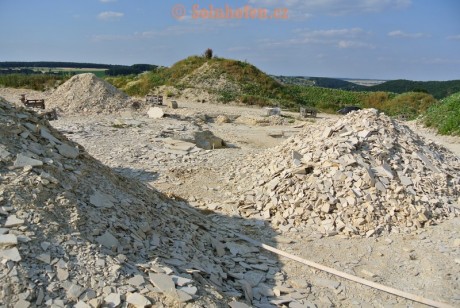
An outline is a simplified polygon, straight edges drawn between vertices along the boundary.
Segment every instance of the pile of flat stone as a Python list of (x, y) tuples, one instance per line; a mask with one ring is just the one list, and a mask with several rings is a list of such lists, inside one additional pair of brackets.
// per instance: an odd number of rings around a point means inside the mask
[(51, 108), (57, 108), (61, 113), (68, 114), (112, 113), (126, 108), (130, 108), (131, 102), (129, 96), (104, 80), (99, 78), (91, 73), (77, 74), (61, 85), (47, 97), (46, 102), (47, 107)]
[(33, 112), (25, 109), (17, 109), (6, 103), (0, 101), (0, 306), (107, 307), (177, 306), (196, 305), (206, 307), (213, 305), (224, 305), (231, 302), (238, 307), (246, 307), (242, 302), (259, 307), (267, 307), (281, 301), (301, 304), (309, 295), (307, 290), (293, 298), (286, 299), (286, 292), (280, 298), (285, 279), (276, 260), (237, 238), (238, 224), (227, 222), (230, 218), (217, 215), (204, 216), (182, 201), (174, 201), (137, 181), (120, 176), (93, 158), (79, 145), (69, 140)]
[(240, 201), (239, 210), (242, 216), (269, 220), (280, 231), (298, 231), (307, 229), (324, 236), (340, 234), (348, 236), (370, 236), (384, 232), (410, 232), (425, 225), (434, 224), (460, 213), (460, 159), (443, 147), (427, 142), (404, 125), (373, 109), (358, 111), (337, 120), (331, 120), (308, 126), (301, 133), (286, 140), (282, 145), (252, 157), (240, 167)]

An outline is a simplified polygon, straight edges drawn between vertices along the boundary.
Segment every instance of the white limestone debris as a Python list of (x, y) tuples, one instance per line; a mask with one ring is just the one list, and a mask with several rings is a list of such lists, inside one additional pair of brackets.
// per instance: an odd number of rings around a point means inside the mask
[(242, 195), (253, 195), (252, 199), (245, 199), (240, 202), (239, 211), (242, 217), (256, 218), (260, 215), (271, 222), (272, 226), (283, 232), (309, 230), (323, 236), (341, 235), (346, 236), (374, 236), (384, 232), (407, 233), (459, 214), (459, 210), (449, 205), (456, 203), (460, 189), (460, 159), (446, 149), (433, 143), (428, 143), (405, 126), (372, 108), (352, 113), (340, 119), (307, 126), (302, 132), (289, 138), (280, 146), (250, 157), (240, 166), (244, 172), (236, 180), (249, 190), (241, 190)]
[[(19, 111), (0, 100), (0, 175), (0, 273), (2, 288), (0, 292), (0, 306), (24, 307), (31, 306), (72, 307), (143, 307), (151, 305), (187, 305), (208, 306), (209, 298), (215, 298), (222, 307), (237, 298), (242, 301), (263, 304), (276, 297), (267, 289), (280, 268), (276, 260), (266, 257), (260, 259), (260, 250), (241, 240), (229, 230), (230, 226), (213, 222), (188, 207), (183, 201), (170, 199), (147, 187), (139, 181), (121, 176), (83, 152), (82, 147), (69, 140), (32, 111), (26, 110)], [(169, 150), (184, 151), (186, 155), (199, 151), (194, 143), (170, 139), (162, 142)], [(12, 131), (7, 123), (17, 123), (20, 128)], [(18, 138), (26, 129), (27, 133)]]
[(158, 107), (150, 107), (148, 111), (147, 112), (148, 117), (154, 119), (158, 119), (162, 118), (165, 114), (162, 108)]

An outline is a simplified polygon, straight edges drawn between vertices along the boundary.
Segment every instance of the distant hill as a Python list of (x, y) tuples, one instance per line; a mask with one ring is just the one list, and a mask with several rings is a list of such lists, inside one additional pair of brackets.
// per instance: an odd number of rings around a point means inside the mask
[(422, 92), (430, 94), (439, 99), (443, 98), (460, 91), (460, 80), (442, 81), (420, 81), (402, 80), (404, 79), (387, 81), (376, 85), (369, 86), (365, 86), (352, 82), (336, 78), (314, 77), (290, 76), (271, 76), (286, 85), (312, 86), (351, 91), (359, 91), (380, 92), (378, 91), (390, 92), (399, 94), (409, 92)]
[(432, 95), (438, 99), (444, 98), (453, 94), (460, 91), (460, 80), (442, 81), (416, 81), (404, 80), (394, 80), (385, 82), (381, 84), (365, 88), (368, 91), (383, 91), (396, 93), (415, 92), (423, 92), (428, 93)]

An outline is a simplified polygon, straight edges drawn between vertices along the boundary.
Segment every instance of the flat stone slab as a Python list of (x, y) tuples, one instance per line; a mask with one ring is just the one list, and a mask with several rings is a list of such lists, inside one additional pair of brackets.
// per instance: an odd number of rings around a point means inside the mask
[(175, 293), (175, 284), (172, 278), (168, 275), (161, 273), (149, 273), (149, 277), (152, 284), (163, 292), (166, 293)]
[(17, 218), (16, 215), (10, 215), (7, 219), (5, 223), (4, 227), (10, 228), (11, 227), (19, 226), (24, 224), (24, 220)]
[(93, 195), (90, 196), (90, 203), (99, 208), (112, 208), (114, 205), (111, 199), (111, 196), (108, 195), (104, 193), (100, 192), (96, 190)]
[(110, 294), (104, 298), (104, 300), (108, 307), (116, 307), (120, 305), (121, 301), (120, 294), (116, 293), (112, 293)]
[(27, 166), (31, 166), (33, 167), (38, 166), (42, 166), (43, 164), (43, 162), (39, 160), (35, 159), (32, 158), (22, 154), (17, 154), (16, 160), (14, 162), (13, 166), (17, 168), (21, 168)]
[(126, 298), (127, 303), (128, 303), (135, 306), (136, 307), (144, 307), (152, 304), (151, 303), (145, 296), (144, 296), (138, 293), (130, 293), (132, 294), (128, 294)]
[(229, 305), (232, 308), (250, 308), (250, 306), (242, 302), (232, 301), (234, 302), (230, 302)]
[(61, 144), (62, 142), (53, 136), (47, 129), (42, 127), (40, 130), (40, 135), (44, 138), (48, 140), (53, 143), (57, 144)]
[(0, 247), (4, 247), (13, 246), (17, 245), (17, 239), (16, 235), (12, 234), (3, 234), (1, 235), (0, 236)]
[(142, 275), (135, 275), (135, 276), (129, 279), (128, 282), (129, 284), (133, 286), (138, 287), (145, 283), (145, 281)]
[(65, 157), (73, 159), (77, 158), (79, 154), (79, 149), (75, 147), (70, 146), (66, 144), (60, 144), (62, 145), (57, 145), (56, 147), (58, 150), (59, 154), (60, 154)]
[(18, 262), (22, 259), (17, 248), (15, 246), (14, 248), (2, 250), (0, 250), (0, 258), (2, 258), (8, 261), (13, 261)]
[(110, 249), (114, 246), (117, 247), (119, 244), (118, 240), (108, 231), (106, 231), (103, 235), (96, 238), (96, 241), (103, 246)]

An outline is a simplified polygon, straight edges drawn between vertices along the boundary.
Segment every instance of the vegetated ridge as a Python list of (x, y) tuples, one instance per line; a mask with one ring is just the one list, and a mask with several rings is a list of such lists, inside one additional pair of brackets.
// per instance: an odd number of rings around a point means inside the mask
[[(21, 62), (0, 62), (0, 75), (5, 74), (14, 74), (18, 73), (25, 74), (41, 74), (64, 75), (72, 74), (72, 71), (56, 71), (55, 69), (65, 68), (68, 69), (105, 69), (105, 75), (113, 76), (120, 75), (138, 74), (154, 69), (159, 66), (148, 64), (134, 64), (130, 66), (126, 65), (117, 65), (105, 64), (87, 63), (65, 62), (40, 61), (32, 62)], [(48, 71), (37, 70), (37, 69), (47, 68)]]
[(287, 85), (315, 86), (336, 89), (355, 91), (375, 92), (382, 91), (395, 93), (416, 92), (428, 93), (432, 95), (437, 99), (441, 99), (459, 91), (460, 91), (460, 80), (440, 81), (416, 81), (400, 79), (396, 80), (391, 80), (375, 85), (369, 86), (365, 86), (337, 78), (314, 77), (292, 76), (274, 76), (272, 77)]

